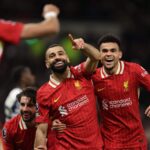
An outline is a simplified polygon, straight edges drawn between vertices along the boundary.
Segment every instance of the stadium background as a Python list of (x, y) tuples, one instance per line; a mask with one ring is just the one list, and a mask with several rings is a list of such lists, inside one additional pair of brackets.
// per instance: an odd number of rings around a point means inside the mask
[[(47, 3), (53, 3), (60, 7), (61, 13), (59, 17), (61, 22), (61, 31), (58, 35), (51, 39), (47, 38), (29, 40), (23, 41), (17, 46), (9, 45), (7, 44), (5, 48), (4, 61), (0, 65), (0, 122), (3, 123), (4, 121), (3, 107), (4, 101), (8, 93), (8, 87), (11, 86), (9, 82), (11, 72), (14, 67), (21, 64), (30, 66), (36, 76), (37, 82), (37, 86), (39, 86), (48, 79), (48, 74), (44, 65), (44, 53), (49, 44), (56, 43), (60, 43), (64, 45), (74, 65), (78, 64), (80, 62), (86, 58), (79, 52), (72, 52), (70, 43), (66, 37), (68, 33), (72, 33), (76, 37), (82, 37), (88, 42), (96, 46), (97, 41), (101, 34), (110, 32), (119, 35), (121, 38), (123, 43), (124, 59), (130, 61), (137, 62), (149, 71), (150, 71), (150, 21), (150, 0), (127, 0), (123, 1), (117, 0), (84, 0), (80, 1), (74, 0), (50, 0), (52, 1), (44, 0), (0, 0), (0, 18), (13, 20), (25, 22), (36, 22), (43, 19), (41, 15), (43, 5)], [(140, 103), (141, 111), (141, 116), (146, 133), (148, 137), (150, 144), (150, 119), (144, 116), (144, 111), (146, 107), (150, 104), (150, 94), (147, 92), (141, 89)]]

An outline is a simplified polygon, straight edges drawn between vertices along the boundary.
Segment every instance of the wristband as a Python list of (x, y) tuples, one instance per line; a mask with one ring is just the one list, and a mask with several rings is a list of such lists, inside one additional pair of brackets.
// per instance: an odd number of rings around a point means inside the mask
[(48, 19), (55, 18), (57, 17), (57, 13), (53, 11), (50, 11), (44, 14), (44, 19)]

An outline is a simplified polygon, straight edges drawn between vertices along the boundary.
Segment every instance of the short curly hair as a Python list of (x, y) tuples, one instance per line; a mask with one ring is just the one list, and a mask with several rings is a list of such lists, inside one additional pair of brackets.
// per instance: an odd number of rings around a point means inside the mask
[(98, 48), (100, 47), (102, 43), (104, 43), (113, 42), (118, 44), (120, 50), (122, 50), (121, 42), (120, 38), (115, 35), (108, 33), (109, 34), (105, 34), (100, 37), (97, 44)]
[(18, 101), (20, 102), (22, 96), (25, 96), (31, 98), (31, 101), (34, 102), (32, 103), (36, 105), (36, 89), (33, 87), (28, 87), (22, 90), (24, 91), (21, 92), (16, 96)]

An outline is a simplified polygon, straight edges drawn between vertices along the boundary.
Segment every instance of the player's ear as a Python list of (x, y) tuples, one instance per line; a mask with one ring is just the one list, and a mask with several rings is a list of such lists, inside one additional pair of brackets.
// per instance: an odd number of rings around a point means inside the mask
[(47, 69), (51, 67), (50, 66), (47, 60), (45, 60), (45, 64)]
[(70, 63), (70, 60), (68, 56), (67, 57), (67, 62)]
[(121, 50), (120, 49), (119, 55), (119, 59), (121, 59), (123, 54)]

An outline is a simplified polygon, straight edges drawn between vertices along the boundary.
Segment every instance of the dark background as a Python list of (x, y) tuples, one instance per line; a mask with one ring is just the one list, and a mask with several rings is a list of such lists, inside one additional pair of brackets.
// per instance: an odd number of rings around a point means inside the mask
[[(37, 39), (23, 41), (17, 46), (10, 45), (6, 44), (5, 50), (4, 59), (0, 65), (0, 104), (1, 108), (0, 115), (1, 122), (5, 121), (4, 120), (3, 109), (3, 104), (6, 97), (9, 91), (9, 87), (11, 87), (11, 83), (9, 83), (10, 75), (13, 68), (18, 65), (22, 64), (30, 66), (37, 78), (37, 86), (39, 86), (48, 79), (48, 74), (45, 67), (44, 62), (44, 53), (46, 49), (50, 44), (59, 42), (64, 45), (74, 65), (80, 62), (85, 59), (83, 55), (78, 52), (72, 54), (71, 45), (66, 38), (68, 33), (72, 32), (75, 37), (82, 37), (88, 42), (96, 46), (98, 39), (101, 34), (110, 32), (116, 34), (121, 37), (123, 43), (124, 59), (130, 61), (137, 62), (143, 66), (146, 70), (150, 71), (150, 27), (150, 0), (127, 0), (123, 1), (119, 0), (63, 0), (54, 0), (50, 1), (46, 0), (0, 0), (0, 18), (18, 21), (27, 22), (37, 22), (42, 20), (42, 7), (47, 3), (51, 3), (55, 4), (59, 7), (61, 12), (59, 17), (61, 22), (61, 32), (56, 36), (50, 39), (49, 38)], [(150, 94), (142, 89), (141, 90), (140, 103), (141, 111), (141, 115), (146, 133), (149, 138), (150, 136), (150, 119), (144, 116), (144, 111), (146, 107), (150, 104)]]

